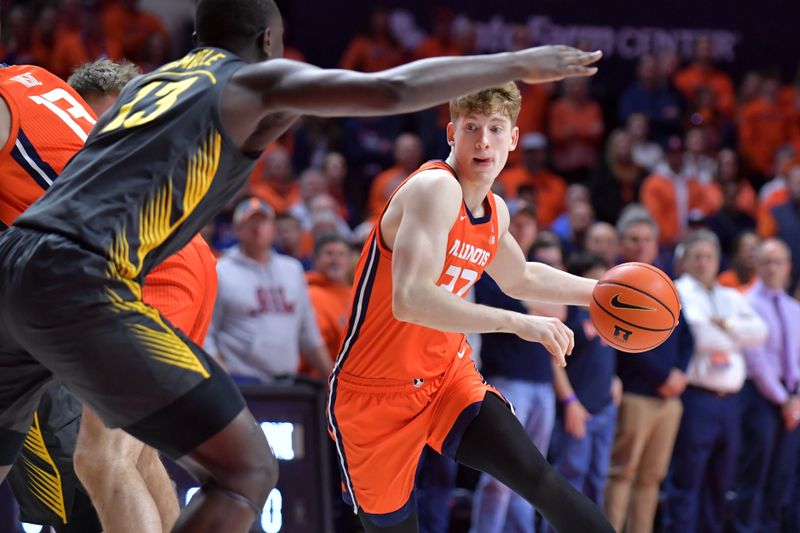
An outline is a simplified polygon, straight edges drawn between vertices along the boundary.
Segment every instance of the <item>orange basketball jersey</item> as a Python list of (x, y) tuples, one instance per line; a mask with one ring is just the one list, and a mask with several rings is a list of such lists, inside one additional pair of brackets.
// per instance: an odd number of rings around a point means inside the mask
[(78, 94), (64, 81), (42, 68), (29, 65), (0, 67), (0, 95), (9, 107), (11, 118), (11, 126), (8, 139), (0, 152), (0, 227), (10, 226), (12, 222), (49, 188), (71, 158), (83, 145), (96, 119), (94, 113)]
[[(8, 141), (0, 152), (0, 230), (9, 225), (49, 188), (75, 153), (82, 148), (96, 118), (92, 110), (68, 84), (46, 70), (35, 66), (24, 65), (0, 67), (0, 94), (11, 111), (11, 127)], [(156, 308), (170, 321), (199, 345), (203, 343), (210, 321), (217, 289), (216, 259), (205, 241), (198, 235), (182, 249), (165, 260), (147, 276), (143, 291), (143, 301)]]
[[(397, 380), (422, 380), (443, 374), (458, 353), (463, 357), (465, 346), (464, 334), (440, 331), (395, 319), (392, 310), (392, 252), (384, 245), (380, 232), (382, 213), (366, 242), (356, 273), (356, 284), (347, 330), (341, 347), (334, 374), (340, 371), (362, 378), (379, 378)], [(452, 293), (463, 298), (496, 254), (498, 226), (494, 196), (490, 193), (484, 203), (485, 216), (475, 219), (464, 204), (448, 235), (447, 256), (437, 284)], [(457, 179), (452, 168), (443, 161), (425, 163), (399, 186), (397, 190), (416, 174), (433, 169), (445, 170)], [(420, 254), (430, 254), (428, 250), (420, 250)]]

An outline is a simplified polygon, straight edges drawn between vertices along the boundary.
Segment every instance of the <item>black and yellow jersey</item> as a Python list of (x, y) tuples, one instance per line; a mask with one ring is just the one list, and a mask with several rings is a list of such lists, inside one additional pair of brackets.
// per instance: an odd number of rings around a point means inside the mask
[(225, 49), (199, 48), (151, 73), (137, 77), (124, 88), (115, 106), (98, 120), (85, 145), (67, 165), (52, 187), (16, 221), (15, 225), (65, 236), (85, 248), (107, 256), (117, 278), (139, 279), (161, 261), (181, 248), (230, 200), (247, 179), (259, 154), (243, 154), (223, 129), (219, 114), (219, 103), (222, 90), (229, 79), (246, 62)]

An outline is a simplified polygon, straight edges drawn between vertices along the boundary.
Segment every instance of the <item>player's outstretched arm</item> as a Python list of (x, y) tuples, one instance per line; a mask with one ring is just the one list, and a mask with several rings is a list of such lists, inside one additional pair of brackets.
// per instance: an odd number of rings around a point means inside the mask
[(417, 61), (377, 73), (362, 73), (346, 70), (318, 68), (304, 63), (281, 59), (274, 59), (242, 68), (234, 77), (237, 83), (260, 95), (263, 114), (283, 113), (329, 116), (354, 116), (395, 114), (416, 111), (447, 101), (458, 96), (517, 79), (532, 83), (558, 80), (568, 77), (593, 75), (597, 69), (589, 66), (601, 57), (601, 52), (584, 52), (574, 48), (559, 45), (537, 47), (519, 51), (476, 56), (431, 58)]
[(509, 216), (507, 206), (501, 198), (495, 195), (498, 210), (500, 239), (499, 237), (497, 255), (487, 267), (487, 271), (507, 295), (520, 300), (558, 304), (588, 306), (596, 281), (576, 276), (537, 262), (526, 262), (524, 254), (517, 243), (508, 231)]
[(571, 353), (573, 342), (572, 332), (557, 319), (549, 317), (532, 316), (468, 302), (437, 285), (446, 258), (448, 234), (461, 209), (462, 193), (459, 184), (447, 173), (428, 172), (417, 176), (404, 186), (402, 199), (395, 197), (402, 209), (402, 217), (394, 240), (392, 261), (393, 311), (396, 319), (450, 332), (501, 332), (512, 333), (531, 341), (542, 343), (553, 355), (561, 366), (565, 365), (564, 355)]

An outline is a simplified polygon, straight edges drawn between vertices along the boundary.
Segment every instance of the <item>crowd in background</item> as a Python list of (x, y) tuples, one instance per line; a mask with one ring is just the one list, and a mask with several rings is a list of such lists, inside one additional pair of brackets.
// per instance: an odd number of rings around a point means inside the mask
[[(532, 439), (566, 477), (604, 508), (615, 528), (633, 533), (652, 531), (800, 531), (800, 429), (800, 331), (790, 325), (800, 323), (800, 81), (775, 70), (750, 71), (737, 81), (713, 62), (712, 40), (700, 37), (688, 62), (671, 53), (641, 56), (614, 102), (592, 78), (573, 78), (559, 84), (521, 85), (520, 141), (493, 188), (509, 205), (512, 232), (529, 258), (596, 279), (618, 262), (639, 261), (657, 265), (675, 279), (683, 306), (680, 327), (664, 345), (638, 356), (617, 353), (599, 339), (585, 310), (520, 302), (504, 296), (490, 278), (479, 282), (469, 297), (480, 303), (561, 318), (576, 332), (576, 349), (566, 370), (553, 367), (545, 349), (506, 334), (474, 337), (476, 358), (485, 376), (511, 399)], [(342, 119), (304, 118), (261, 156), (245, 191), (202, 232), (219, 256), (219, 295), (205, 348), (241, 381), (268, 382), (303, 375), (318, 379), (329, 372), (346, 325), (353, 271), (361, 246), (395, 188), (428, 158), (446, 158), (447, 106), (404, 116)], [(40, 64), (65, 79), (78, 64), (100, 57), (131, 60), (146, 72), (188, 50), (190, 28), (180, 16), (167, 20), (143, 9), (136, 0), (3, 2), (0, 62)], [(387, 9), (375, 8), (368, 31), (354, 37), (341, 56), (340, 67), (374, 72), (414, 59), (476, 52), (476, 32), (471, 22), (444, 8), (432, 9), (428, 36), (413, 50), (404, 49), (391, 33)], [(471, 522), (476, 532), (548, 530), (529, 505), (486, 475), (476, 482)], [(446, 531), (458, 475), (455, 465), (427, 451), (420, 469), (420, 515), (423, 531)], [(519, 49), (538, 42), (522, 25), (511, 30), (510, 47)], [(303, 60), (303, 51), (287, 46), (286, 57)]]

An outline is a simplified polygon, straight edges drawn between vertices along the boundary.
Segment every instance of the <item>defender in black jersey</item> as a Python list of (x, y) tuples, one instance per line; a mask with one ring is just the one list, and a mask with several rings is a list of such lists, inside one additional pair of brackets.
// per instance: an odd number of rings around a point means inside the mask
[[(70, 162), (53, 186), (0, 237), (0, 463), (10, 466), (19, 450), (44, 386), (56, 375), (110, 427), (119, 427), (182, 461), (204, 481), (204, 490), (182, 514), (175, 531), (246, 531), (259, 511), (276, 479), (277, 464), (235, 385), (207, 355), (141, 300), (141, 282), (151, 268), (186, 244), (242, 186), (259, 154), (303, 113), (330, 116), (398, 114), (423, 109), (464, 93), (518, 79), (534, 82), (594, 73), (588, 65), (600, 56), (565, 47), (546, 47), (496, 55), (429, 59), (375, 74), (320, 69), (298, 62), (270, 58), (281, 55), (282, 21), (273, 0), (200, 0), (195, 24), (200, 47), (183, 57), (129, 83), (114, 107), (97, 122), (83, 149)], [(0, 476), (4, 477), (10, 467), (0, 465)]]

